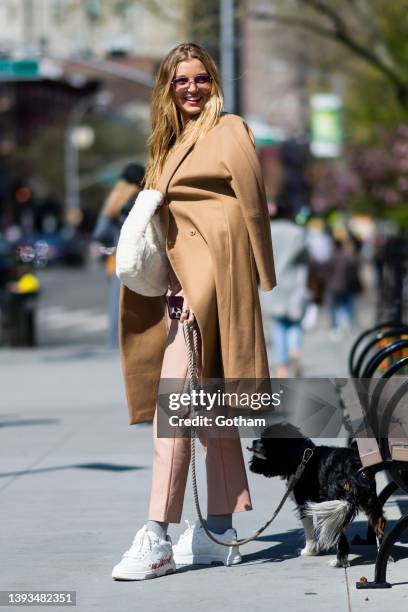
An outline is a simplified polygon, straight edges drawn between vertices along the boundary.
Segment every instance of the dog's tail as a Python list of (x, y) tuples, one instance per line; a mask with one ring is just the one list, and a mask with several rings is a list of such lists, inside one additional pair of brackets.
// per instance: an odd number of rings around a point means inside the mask
[(333, 500), (319, 503), (312, 502), (308, 502), (304, 509), (304, 515), (315, 518), (314, 532), (320, 549), (327, 550), (337, 543), (342, 527), (353, 518), (355, 512), (352, 504), (344, 500)]

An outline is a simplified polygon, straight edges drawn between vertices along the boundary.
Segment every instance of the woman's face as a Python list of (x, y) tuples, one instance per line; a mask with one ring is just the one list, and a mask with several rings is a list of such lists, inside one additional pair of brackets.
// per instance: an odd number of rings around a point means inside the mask
[[(176, 73), (174, 79), (183, 79), (180, 81), (173, 82), (173, 95), (176, 105), (180, 110), (185, 123), (193, 116), (200, 114), (206, 102), (211, 96), (212, 85), (210, 81), (205, 83), (205, 77), (209, 76), (207, 70), (200, 60), (196, 59), (193, 59), (180, 62), (177, 66)], [(194, 82), (194, 77), (204, 77), (201, 83), (199, 78)]]

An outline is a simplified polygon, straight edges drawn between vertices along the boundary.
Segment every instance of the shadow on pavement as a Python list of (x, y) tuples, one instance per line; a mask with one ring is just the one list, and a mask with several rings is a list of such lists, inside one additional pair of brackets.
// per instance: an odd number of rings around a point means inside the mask
[(114, 464), (108, 463), (97, 462), (95, 463), (87, 463), (66, 465), (55, 467), (42, 468), (30, 470), (24, 470), (4, 473), (0, 473), (0, 478), (5, 477), (28, 475), (30, 475), (75, 468), (84, 469), (89, 469), (114, 472), (122, 472), (132, 470), (141, 470), (146, 469), (145, 467), (137, 466)]
[(46, 418), (41, 418), (37, 419), (26, 419), (18, 420), (0, 421), (0, 428), (7, 427), (32, 426), (33, 425), (53, 425), (61, 423), (59, 419)]
[[(258, 561), (263, 563), (268, 562), (280, 562), (300, 556), (300, 550), (304, 545), (304, 536), (303, 529), (297, 529), (285, 532), (267, 535), (258, 537), (256, 541), (261, 542), (277, 542), (274, 545), (250, 554), (242, 556), (243, 563)], [(367, 526), (367, 522), (359, 521), (351, 524), (347, 530), (347, 534), (350, 545), (350, 555), (358, 555), (350, 560), (350, 565), (369, 565), (375, 562), (377, 550), (375, 545), (352, 545), (351, 542), (354, 536), (358, 533), (364, 538)], [(408, 551), (406, 547), (402, 546), (394, 546), (392, 555), (395, 562), (399, 561), (408, 557)], [(397, 520), (391, 520), (387, 522), (386, 533), (396, 524)], [(335, 547), (333, 549), (318, 556), (332, 555), (335, 554)], [(401, 544), (408, 543), (408, 534), (401, 538)]]

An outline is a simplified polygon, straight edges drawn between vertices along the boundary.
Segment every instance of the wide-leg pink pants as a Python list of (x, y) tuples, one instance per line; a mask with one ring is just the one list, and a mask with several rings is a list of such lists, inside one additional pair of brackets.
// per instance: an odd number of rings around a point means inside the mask
[[(209, 438), (200, 439), (206, 454), (207, 488), (207, 514), (228, 514), (252, 509), (240, 438)], [(148, 519), (162, 522), (180, 523), (190, 460), (190, 438), (161, 438), (157, 437), (157, 409), (153, 423), (153, 435), (154, 451), (151, 493)], [(160, 378), (185, 379), (187, 372), (187, 353), (182, 324), (177, 320), (170, 319), (166, 310), (168, 334)], [(183, 295), (181, 290), (176, 295)]]

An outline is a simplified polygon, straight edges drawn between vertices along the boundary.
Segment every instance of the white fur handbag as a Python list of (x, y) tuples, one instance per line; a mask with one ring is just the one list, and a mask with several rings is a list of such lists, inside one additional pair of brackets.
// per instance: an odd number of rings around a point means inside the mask
[(162, 231), (159, 216), (154, 214), (157, 207), (163, 199), (163, 194), (159, 191), (152, 189), (145, 189), (139, 193), (131, 210), (122, 227), (116, 251), (116, 274), (123, 284), (131, 290), (139, 294), (151, 297), (164, 295), (168, 287), (168, 280), (169, 264), (166, 252), (165, 238)]

